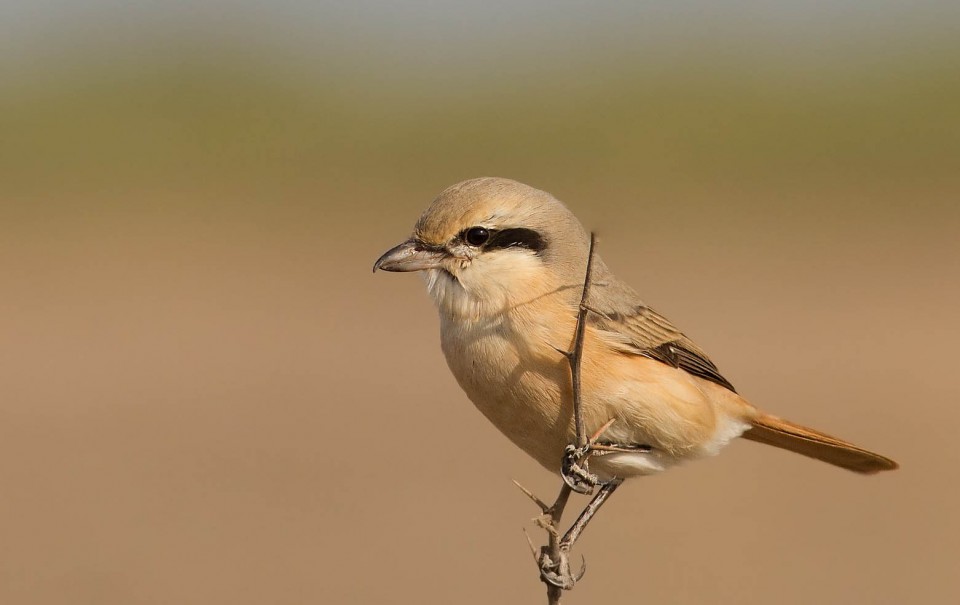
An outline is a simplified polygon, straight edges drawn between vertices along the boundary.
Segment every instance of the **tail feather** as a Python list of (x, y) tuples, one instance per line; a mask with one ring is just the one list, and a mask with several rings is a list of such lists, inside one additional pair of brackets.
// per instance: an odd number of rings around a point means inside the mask
[(898, 465), (895, 461), (818, 431), (770, 415), (762, 414), (752, 421), (752, 427), (741, 436), (747, 439), (784, 449), (863, 474), (873, 474), (880, 471), (897, 469)]

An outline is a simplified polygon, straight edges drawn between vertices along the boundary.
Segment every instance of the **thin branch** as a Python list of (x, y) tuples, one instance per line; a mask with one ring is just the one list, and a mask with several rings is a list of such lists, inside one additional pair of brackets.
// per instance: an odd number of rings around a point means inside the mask
[[(581, 393), (581, 362), (586, 323), (587, 305), (591, 281), (596, 240), (595, 233), (591, 233), (588, 255), (580, 304), (578, 310), (577, 320), (572, 351), (566, 357), (570, 366), (571, 372), (573, 407), (577, 447), (582, 447), (587, 444), (587, 437), (583, 419)], [(557, 571), (563, 574), (564, 570), (565, 553), (561, 552), (558, 527), (565, 507), (572, 490), (568, 484), (562, 483), (557, 499), (547, 513), (553, 531), (549, 532), (549, 540), (546, 553), (552, 563), (557, 566)], [(563, 587), (546, 580), (548, 605), (559, 605)], [(543, 580), (548, 579), (541, 573)]]
[(587, 304), (591, 282), (596, 240), (595, 232), (590, 234), (590, 243), (581, 299), (579, 306), (574, 341), (572, 350), (566, 357), (571, 369), (573, 396), (573, 406), (576, 434), (576, 447), (582, 447), (587, 444), (587, 437), (582, 415), (581, 388), (581, 362), (586, 323), (586, 316), (589, 311)]
[[(564, 483), (561, 487), (556, 500), (545, 515), (548, 517), (549, 526), (548, 533), (548, 545), (541, 550), (540, 564), (541, 568), (541, 579), (545, 581), (546, 586), (548, 605), (560, 605), (563, 587), (549, 581), (544, 574), (544, 563), (556, 568), (557, 572), (562, 573), (562, 556), (559, 532), (559, 524), (570, 495), (573, 490)], [(545, 561), (545, 554), (550, 560)]]
[(580, 536), (590, 521), (616, 489), (622, 484), (623, 480), (618, 478), (610, 481), (602, 486), (594, 497), (581, 513), (576, 521), (571, 526), (560, 541), (560, 547), (562, 551), (569, 552)]
[[(577, 468), (579, 474), (574, 480), (568, 480), (564, 469), (561, 473), (564, 477), (558, 496), (550, 506), (516, 481), (517, 487), (540, 508), (542, 513), (535, 522), (548, 532), (548, 544), (540, 549), (538, 557), (528, 534), (527, 540), (536, 556), (541, 580), (546, 584), (548, 605), (560, 605), (563, 590), (571, 590), (587, 570), (584, 561), (576, 574), (571, 570), (569, 560), (570, 551), (592, 518), (623, 481), (615, 478), (602, 486), (564, 535), (560, 534), (559, 525), (572, 491), (581, 491), (581, 479), (590, 478), (589, 488), (582, 493), (590, 493), (599, 480), (587, 472), (585, 463), (583, 469)], [(596, 239), (595, 234), (591, 233), (589, 251), (581, 299), (579, 306), (572, 350), (568, 352), (561, 351), (568, 361), (571, 372), (573, 407), (577, 449), (573, 453), (585, 462), (589, 457), (592, 449), (605, 452), (618, 451), (635, 451), (612, 444), (601, 444), (596, 443), (616, 420), (611, 419), (592, 435), (587, 436), (582, 413), (582, 394), (581, 365), (587, 313), (592, 311), (587, 305), (591, 283)], [(568, 461), (565, 453), (564, 464)]]

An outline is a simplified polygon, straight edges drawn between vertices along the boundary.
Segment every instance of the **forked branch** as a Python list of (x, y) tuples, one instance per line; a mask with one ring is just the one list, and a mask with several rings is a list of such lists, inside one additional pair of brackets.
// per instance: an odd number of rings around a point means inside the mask
[(582, 397), (581, 366), (587, 315), (590, 310), (587, 304), (591, 284), (596, 240), (595, 234), (591, 233), (589, 253), (573, 342), (572, 351), (562, 351), (570, 366), (576, 443), (568, 446), (563, 459), (561, 473), (564, 482), (553, 504), (549, 506), (531, 492), (515, 481), (516, 485), (540, 508), (541, 514), (535, 522), (548, 533), (548, 543), (537, 551), (529, 537), (527, 538), (540, 571), (540, 578), (546, 584), (548, 604), (559, 605), (563, 590), (570, 590), (582, 577), (586, 568), (584, 562), (575, 574), (568, 563), (570, 551), (592, 518), (623, 481), (616, 479), (603, 483), (597, 493), (566, 532), (562, 536), (558, 527), (572, 491), (589, 495), (600, 482), (596, 476), (589, 473), (588, 460), (594, 448), (607, 451), (621, 451), (615, 446), (598, 446), (597, 442), (614, 421), (610, 420), (591, 437), (587, 436), (582, 413)]

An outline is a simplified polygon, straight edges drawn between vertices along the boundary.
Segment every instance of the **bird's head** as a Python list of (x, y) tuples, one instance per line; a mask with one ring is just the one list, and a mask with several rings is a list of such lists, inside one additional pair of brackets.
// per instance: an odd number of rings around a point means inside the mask
[(515, 181), (501, 178), (478, 178), (456, 184), (442, 192), (418, 220), (411, 238), (383, 254), (373, 268), (396, 272), (425, 271), (429, 291), (441, 310), (453, 317), (482, 317), (497, 314), (553, 293), (575, 300), (582, 282), (589, 246), (589, 238), (580, 223), (564, 205), (547, 193)]

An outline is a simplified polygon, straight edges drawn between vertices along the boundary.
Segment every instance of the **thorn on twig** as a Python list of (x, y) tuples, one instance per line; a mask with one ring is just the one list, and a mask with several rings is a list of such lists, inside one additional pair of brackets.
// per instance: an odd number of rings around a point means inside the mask
[(614, 424), (616, 420), (615, 418), (612, 418), (608, 421), (598, 430), (591, 436), (588, 443), (593, 446), (607, 430)]
[(529, 546), (533, 557), (535, 562), (539, 563), (539, 558), (538, 551), (525, 527), (522, 530)]
[(529, 490), (526, 488), (516, 480), (512, 480), (515, 485), (529, 498), (540, 508), (543, 513), (547, 513), (550, 507)]

